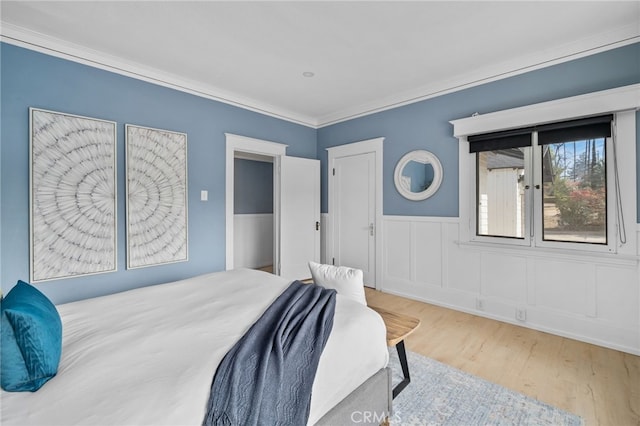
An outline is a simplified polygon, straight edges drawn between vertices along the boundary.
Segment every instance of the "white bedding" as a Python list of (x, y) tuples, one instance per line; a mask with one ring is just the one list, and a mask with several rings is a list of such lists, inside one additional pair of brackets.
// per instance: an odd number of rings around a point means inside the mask
[[(63, 325), (63, 343), (62, 356), (57, 375), (36, 392), (1, 393), (3, 425), (201, 425), (212, 379), (218, 364), (233, 345), (288, 285), (289, 281), (264, 272), (242, 269), (204, 275), (185, 280), (57, 306)], [(309, 423), (313, 424), (361, 383), (388, 363), (384, 323), (377, 313), (362, 305), (338, 295), (333, 329), (321, 358), (313, 388)]]

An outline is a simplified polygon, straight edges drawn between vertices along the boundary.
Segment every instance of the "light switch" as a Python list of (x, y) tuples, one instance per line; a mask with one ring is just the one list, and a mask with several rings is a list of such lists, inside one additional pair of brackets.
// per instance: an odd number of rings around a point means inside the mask
[(206, 190), (201, 190), (201, 201), (208, 201), (208, 191)]

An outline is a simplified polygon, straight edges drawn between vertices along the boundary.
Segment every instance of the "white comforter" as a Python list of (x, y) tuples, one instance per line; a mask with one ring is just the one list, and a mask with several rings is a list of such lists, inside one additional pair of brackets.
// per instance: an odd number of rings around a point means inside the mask
[[(243, 269), (204, 275), (185, 280), (57, 306), (63, 325), (63, 349), (58, 374), (35, 393), (10, 393), (1, 391), (2, 425), (201, 425), (212, 379), (218, 364), (233, 345), (288, 285), (288, 281), (267, 273)], [(313, 424), (361, 383), (388, 363), (384, 323), (377, 313), (338, 294), (333, 330), (321, 358), (313, 388), (309, 423)]]

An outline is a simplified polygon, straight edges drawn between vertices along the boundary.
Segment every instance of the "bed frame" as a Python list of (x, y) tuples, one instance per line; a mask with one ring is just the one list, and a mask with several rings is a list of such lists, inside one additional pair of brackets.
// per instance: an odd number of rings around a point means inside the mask
[(316, 423), (316, 426), (329, 426), (354, 424), (363, 425), (374, 425), (387, 424), (392, 411), (391, 369), (387, 367), (380, 370), (361, 385), (327, 413)]

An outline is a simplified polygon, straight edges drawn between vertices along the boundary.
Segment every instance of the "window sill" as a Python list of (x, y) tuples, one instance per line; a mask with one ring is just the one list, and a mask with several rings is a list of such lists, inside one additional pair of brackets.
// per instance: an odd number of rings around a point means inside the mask
[(563, 249), (535, 247), (510, 244), (470, 241), (456, 241), (457, 245), (462, 248), (505, 254), (559, 260), (557, 259), (590, 263), (609, 264), (627, 266), (636, 266), (640, 258), (639, 256), (623, 254), (599, 252)]

